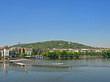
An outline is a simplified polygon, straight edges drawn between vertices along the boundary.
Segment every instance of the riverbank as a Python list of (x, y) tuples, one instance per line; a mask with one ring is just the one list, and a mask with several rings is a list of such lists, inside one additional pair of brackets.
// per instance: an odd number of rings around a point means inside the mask
[[(54, 57), (50, 57), (50, 59), (69, 59), (82, 58), (104, 58), (104, 56), (88, 56), (84, 55), (86, 56), (79, 56), (77, 57), (73, 56), (69, 57), (67, 56), (61, 57), (63, 56), (55, 58)], [(105, 56), (108, 57), (110, 56)]]
[[(92, 56), (88, 55), (90, 56), (83, 55), (85, 56), (80, 56), (76, 57), (74, 56), (68, 57), (68, 56), (53, 58), (55, 57), (50, 57), (38, 58), (32, 57), (34, 58), (30, 57), (25, 57), (25, 59), (69, 59), (82, 58), (101, 58), (110, 57), (110, 56), (104, 56), (106, 57), (102, 56)], [(15, 58), (9, 58), (6, 60), (14, 60), (21, 59), (23, 58), (19, 58), (17, 57)], [(0, 58), (1, 60), (5, 60), (5, 58)]]
[(86, 56), (79, 56), (79, 58), (102, 58), (104, 56), (88, 56), (84, 55)]

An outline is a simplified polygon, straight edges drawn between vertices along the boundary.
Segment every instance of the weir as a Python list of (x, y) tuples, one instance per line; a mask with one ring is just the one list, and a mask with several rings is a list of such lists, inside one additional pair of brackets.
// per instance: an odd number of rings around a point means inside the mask
[(0, 63), (28, 63), (37, 62), (41, 62), (39, 61), (17, 61), (5, 60), (1, 60)]

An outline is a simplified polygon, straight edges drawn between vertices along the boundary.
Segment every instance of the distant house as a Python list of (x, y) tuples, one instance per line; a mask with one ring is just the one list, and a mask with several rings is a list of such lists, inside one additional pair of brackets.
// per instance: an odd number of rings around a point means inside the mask
[(91, 52), (91, 50), (89, 49), (81, 49), (81, 52), (87, 52), (85, 51)]
[(0, 52), (4, 50), (4, 47), (0, 47)]
[(76, 49), (74, 50), (72, 51), (74, 52), (78, 52), (80, 51)]
[(7, 44), (1, 52), (1, 56), (3, 56), (5, 58), (13, 57), (14, 55), (14, 51), (9, 51), (9, 46), (8, 48)]
[(66, 49), (59, 49), (59, 51), (64, 51), (68, 52), (70, 50)]
[(11, 51), (14, 49), (16, 53), (20, 53), (19, 52), (20, 47), (13, 47), (8, 49)]
[(100, 49), (98, 49), (94, 52), (102, 52), (102, 50)]
[(50, 51), (50, 49), (43, 49), (44, 52)]
[[(25, 52), (27, 55), (31, 55), (32, 49), (33, 48), (24, 48)], [(23, 52), (23, 48), (21, 48), (21, 54)]]
[(42, 58), (44, 57), (40, 55), (36, 55), (36, 58)]

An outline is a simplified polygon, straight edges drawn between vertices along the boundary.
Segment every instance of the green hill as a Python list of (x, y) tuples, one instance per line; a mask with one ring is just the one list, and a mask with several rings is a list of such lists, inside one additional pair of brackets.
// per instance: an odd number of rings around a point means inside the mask
[(19, 47), (32, 48), (36, 48), (45, 49), (49, 49), (47, 48), (51, 49), (53, 48), (64, 49), (83, 49), (81, 48), (86, 49), (93, 49), (94, 47), (83, 45), (84, 44), (74, 43), (70, 42), (70, 43), (66, 41), (60, 41), (62, 40), (58, 41), (50, 41), (40, 42), (25, 44), (23, 44), (11, 46), (12, 47), (16, 47), (14, 46)]

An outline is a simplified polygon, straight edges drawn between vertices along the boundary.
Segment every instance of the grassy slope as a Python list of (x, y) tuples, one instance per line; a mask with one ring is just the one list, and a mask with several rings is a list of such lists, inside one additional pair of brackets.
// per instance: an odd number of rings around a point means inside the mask
[(64, 49), (62, 48), (67, 49), (72, 49), (70, 48), (75, 49), (79, 49), (84, 48), (89, 49), (93, 49), (94, 47), (83, 45), (84, 44), (72, 43), (72, 41), (69, 45), (67, 41), (45, 41), (47, 42), (43, 42), (31, 43), (27, 44), (13, 45), (19, 47), (33, 48), (47, 49), (49, 48), (52, 49), (53, 48)]

